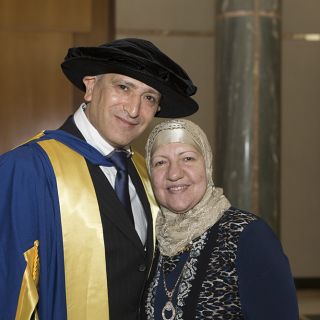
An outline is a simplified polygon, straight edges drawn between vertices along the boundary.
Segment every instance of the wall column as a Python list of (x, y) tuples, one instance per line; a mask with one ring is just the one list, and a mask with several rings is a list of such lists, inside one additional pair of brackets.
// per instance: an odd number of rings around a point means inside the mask
[(216, 87), (217, 129), (217, 147), (215, 152), (216, 166), (216, 184), (224, 188), (225, 193), (234, 206), (256, 213), (264, 218), (279, 235), (279, 210), (280, 188), (279, 184), (280, 152), (280, 25), (280, 0), (216, 0), (216, 76), (215, 83)]

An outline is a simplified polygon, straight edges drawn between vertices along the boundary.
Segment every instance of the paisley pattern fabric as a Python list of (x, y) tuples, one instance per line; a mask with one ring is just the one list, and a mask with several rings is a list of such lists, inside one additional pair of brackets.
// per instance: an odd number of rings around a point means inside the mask
[(212, 315), (216, 319), (243, 319), (238, 288), (238, 276), (235, 266), (235, 262), (237, 255), (237, 245), (240, 234), (249, 223), (257, 219), (253, 214), (246, 213), (239, 210), (229, 210), (228, 214), (225, 214), (221, 220), (217, 240), (217, 244), (211, 254), (205, 276), (205, 280), (202, 284), (202, 289), (199, 295), (196, 314), (196, 319), (212, 319)]
[[(209, 229), (199, 237), (193, 241), (192, 248), (183, 268), (182, 275), (176, 296), (173, 301), (176, 311), (176, 315), (175, 320), (198, 319), (230, 319), (234, 320), (239, 319), (244, 319), (241, 310), (241, 305), (238, 287), (238, 277), (235, 262), (237, 254), (237, 246), (239, 237), (244, 228), (253, 221), (259, 219), (254, 215), (231, 207), (214, 226)], [(161, 304), (161, 309), (166, 301), (161, 301), (161, 297), (158, 292), (163, 285), (162, 272), (162, 264), (164, 264), (164, 274), (167, 275), (174, 271), (179, 264), (181, 255), (170, 257), (160, 255), (158, 265), (153, 280), (148, 287), (145, 309), (148, 320), (157, 319), (161, 319), (161, 315), (155, 314), (154, 303)], [(172, 289), (177, 278), (168, 285)]]

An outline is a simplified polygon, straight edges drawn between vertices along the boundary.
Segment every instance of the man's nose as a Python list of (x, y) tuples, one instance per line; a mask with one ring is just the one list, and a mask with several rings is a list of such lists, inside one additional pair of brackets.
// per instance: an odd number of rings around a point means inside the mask
[(140, 111), (141, 103), (141, 99), (140, 95), (134, 94), (136, 95), (131, 95), (124, 108), (130, 117), (134, 118), (138, 117)]

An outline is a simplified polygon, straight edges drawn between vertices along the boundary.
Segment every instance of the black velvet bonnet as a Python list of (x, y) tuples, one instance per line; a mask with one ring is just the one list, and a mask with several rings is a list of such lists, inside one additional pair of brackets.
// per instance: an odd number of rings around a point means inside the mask
[(106, 73), (115, 73), (125, 75), (140, 81), (159, 91), (162, 97), (160, 103), (161, 110), (155, 115), (158, 117), (171, 118), (188, 116), (194, 113), (198, 110), (198, 106), (197, 102), (189, 97), (195, 94), (197, 89), (185, 71), (176, 63), (150, 42), (142, 39), (130, 38), (113, 41), (97, 47), (77, 47), (69, 49), (64, 61), (61, 65), (63, 72), (71, 82), (81, 90), (86, 91), (82, 80), (86, 76), (93, 76)]

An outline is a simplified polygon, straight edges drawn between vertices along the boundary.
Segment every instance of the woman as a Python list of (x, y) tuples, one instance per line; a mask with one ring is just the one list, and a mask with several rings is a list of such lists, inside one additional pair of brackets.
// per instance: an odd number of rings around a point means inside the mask
[(166, 121), (156, 126), (149, 136), (146, 147), (146, 161), (155, 195), (162, 209), (156, 221), (156, 235), (158, 244), (153, 271), (145, 294), (143, 318), (164, 320), (183, 319), (215, 319), (294, 320), (299, 319), (295, 289), (288, 261), (282, 250), (280, 243), (266, 223), (255, 215), (232, 207), (220, 189), (215, 188), (212, 179), (212, 152), (208, 141), (203, 131), (191, 121), (178, 119)]

